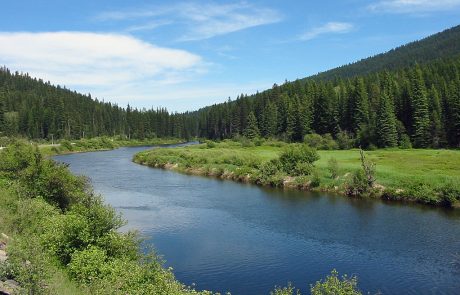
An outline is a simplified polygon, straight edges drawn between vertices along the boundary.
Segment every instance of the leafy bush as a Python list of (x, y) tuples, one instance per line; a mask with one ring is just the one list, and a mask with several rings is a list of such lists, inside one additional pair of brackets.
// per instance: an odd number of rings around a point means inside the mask
[(73, 150), (73, 146), (70, 141), (66, 140), (62, 140), (60, 143), (61, 147), (62, 147), (70, 151), (72, 151)]
[(336, 141), (340, 150), (346, 150), (352, 148), (354, 145), (355, 141), (349, 133), (345, 131), (340, 131), (336, 136)]
[(458, 201), (460, 200), (460, 186), (459, 184), (455, 184), (452, 182), (448, 182), (444, 184), (437, 188), (438, 193), (439, 191), (440, 199), (441, 203), (446, 206), (451, 207)]
[(214, 148), (216, 147), (216, 143), (212, 141), (206, 141), (206, 147), (209, 148)]
[(322, 136), (318, 134), (309, 134), (305, 135), (304, 139), (304, 143), (313, 148), (320, 150), (334, 150), (339, 148), (339, 146), (335, 140), (333, 138), (331, 134), (327, 133)]
[(46, 249), (52, 254), (57, 256), (62, 264), (66, 264), (70, 262), (71, 256), (76, 250), (82, 250), (88, 246), (95, 238), (91, 236), (88, 221), (83, 216), (75, 214), (63, 214), (55, 216), (46, 219), (44, 226), (44, 232), (42, 236), (42, 242)]
[(310, 182), (310, 186), (313, 187), (319, 187), (321, 183), (321, 178), (317, 169), (314, 169), (312, 173), (311, 172)]
[(358, 295), (362, 294), (357, 287), (357, 277), (353, 276), (349, 278), (345, 275), (340, 278), (337, 271), (333, 270), (330, 275), (324, 281), (320, 281), (316, 282), (316, 284), (311, 286), (311, 294), (314, 295)]
[(410, 137), (406, 134), (402, 134), (400, 139), (399, 142), (399, 147), (402, 149), (410, 149), (412, 148), (412, 144), (410, 140)]
[(90, 246), (89, 248), (79, 251), (74, 252), (71, 256), (71, 259), (69, 265), (69, 273), (79, 282), (85, 284), (90, 284), (95, 281), (99, 280), (108, 274), (110, 270), (107, 263), (106, 263), (108, 259), (106, 251), (95, 246)]
[(348, 178), (345, 183), (345, 191), (347, 195), (352, 196), (360, 196), (368, 192), (369, 188), (368, 184), (367, 179), (363, 170), (359, 169), (355, 171), (348, 177)]
[(293, 172), (291, 172), (291, 175), (294, 176), (303, 176), (310, 175), (312, 172), (314, 167), (312, 163), (304, 162), (297, 162), (294, 168)]
[(338, 163), (336, 159), (337, 158), (332, 157), (328, 160), (328, 164), (327, 168), (330, 174), (330, 176), (332, 179), (336, 179), (339, 175), (339, 168)]
[(313, 163), (319, 159), (319, 156), (316, 150), (311, 148), (304, 144), (300, 145), (290, 145), (284, 148), (279, 158), (283, 171), (289, 175), (295, 175), (295, 170), (298, 163), (303, 163), (313, 166)]

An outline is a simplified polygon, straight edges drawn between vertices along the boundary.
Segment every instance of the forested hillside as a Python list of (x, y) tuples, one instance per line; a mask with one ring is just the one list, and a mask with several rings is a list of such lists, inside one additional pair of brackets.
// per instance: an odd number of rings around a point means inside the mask
[(279, 137), (288, 141), (301, 141), (305, 135), (312, 133), (328, 134), (336, 138), (352, 140), (355, 145), (366, 147), (372, 145), (383, 147), (403, 146), (428, 147), (458, 147), (460, 143), (460, 57), (440, 60), (429, 64), (413, 66), (390, 72), (386, 71), (350, 79), (338, 78), (331, 81), (308, 80), (304, 83), (300, 81), (284, 84), (280, 86), (275, 85), (271, 90), (251, 96), (242, 95), (235, 101), (204, 108), (195, 114), (199, 121), (200, 136), (216, 139), (232, 137), (236, 134), (243, 134), (249, 137), (261, 136), (268, 137)]
[(457, 26), (418, 41), (412, 42), (389, 51), (372, 57), (366, 58), (356, 62), (323, 72), (305, 79), (329, 80), (338, 77), (347, 78), (376, 72), (386, 70), (392, 70), (413, 65), (415, 61), (420, 64), (429, 62), (438, 59), (456, 55), (460, 53), (460, 26)]
[(129, 105), (125, 109), (109, 102), (103, 102), (92, 99), (90, 95), (83, 95), (58, 86), (54, 86), (47, 82), (31, 78), (28, 74), (12, 73), (6, 68), (0, 68), (0, 134), (11, 136), (20, 135), (32, 138), (56, 138), (73, 138), (92, 137), (106, 135), (112, 136), (119, 135), (129, 138), (143, 139), (149, 137), (188, 137), (183, 128), (187, 118), (185, 114), (170, 114), (163, 108), (144, 110), (133, 109)]
[(239, 135), (244, 135), (250, 138), (261, 136), (278, 138), (288, 141), (302, 141), (307, 134), (316, 133), (356, 146), (401, 147), (460, 147), (460, 26), (380, 55), (309, 78), (274, 86), (269, 90), (249, 96), (241, 94), (236, 100), (207, 107), (194, 112), (169, 114), (164, 108), (145, 110), (134, 109), (129, 106), (125, 109), (113, 104), (94, 100), (88, 95), (84, 95), (31, 78), (27, 74), (11, 73), (5, 67), (0, 72), (0, 132), (8, 136), (20, 135), (35, 138), (76, 138), (106, 135), (142, 139), (148, 137), (178, 137), (187, 138), (195, 136), (217, 139), (229, 138)]

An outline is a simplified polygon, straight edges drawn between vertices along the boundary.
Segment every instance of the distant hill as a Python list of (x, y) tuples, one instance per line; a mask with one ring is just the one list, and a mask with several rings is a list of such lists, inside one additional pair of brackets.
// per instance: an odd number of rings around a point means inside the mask
[(321, 80), (330, 80), (337, 77), (346, 78), (387, 70), (393, 70), (414, 65), (415, 63), (424, 64), (442, 58), (454, 57), (460, 54), (460, 25), (428, 37), (421, 40), (412, 42), (396, 48), (384, 53), (369, 57), (353, 63), (345, 65), (302, 79), (305, 80), (310, 79)]

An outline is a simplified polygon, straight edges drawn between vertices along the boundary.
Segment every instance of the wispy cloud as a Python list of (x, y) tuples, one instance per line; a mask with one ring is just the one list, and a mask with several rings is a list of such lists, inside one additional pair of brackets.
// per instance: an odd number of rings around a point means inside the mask
[(178, 37), (178, 41), (193, 41), (206, 39), (258, 26), (275, 23), (282, 20), (282, 15), (277, 11), (273, 9), (262, 7), (258, 7), (244, 2), (228, 4), (203, 4), (187, 2), (167, 6), (144, 8), (142, 10), (120, 11), (111, 11), (102, 13), (97, 16), (95, 20), (104, 21), (131, 21), (135, 20), (139, 22), (138, 29), (149, 29), (149, 23), (159, 19), (166, 19), (172, 24), (176, 24), (182, 27), (183, 34)]
[(155, 21), (144, 23), (140, 25), (132, 25), (125, 29), (126, 32), (147, 31), (148, 31), (156, 29), (163, 26), (171, 24), (171, 22), (162, 20), (163, 21)]
[(82, 89), (94, 89), (98, 90), (112, 88), (120, 84), (138, 82), (146, 84), (159, 84), (178, 83), (203, 70), (204, 64), (201, 57), (183, 50), (159, 47), (127, 35), (79, 32), (5, 33), (0, 33), (0, 63), (12, 69), (30, 73), (33, 76), (59, 84)]
[(384, 0), (372, 4), (368, 6), (369, 10), (374, 12), (391, 13), (402, 13), (413, 14), (428, 13), (438, 11), (445, 11), (460, 6), (460, 0)]
[(354, 27), (353, 24), (344, 22), (329, 22), (321, 26), (313, 28), (300, 36), (299, 37), (300, 40), (306, 41), (311, 40), (325, 34), (341, 34), (350, 32)]

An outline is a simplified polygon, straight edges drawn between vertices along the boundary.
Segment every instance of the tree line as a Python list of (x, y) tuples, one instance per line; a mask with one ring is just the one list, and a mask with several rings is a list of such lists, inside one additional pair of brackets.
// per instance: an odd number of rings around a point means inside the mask
[(372, 145), (380, 147), (411, 146), (419, 148), (460, 147), (460, 57), (439, 60), (426, 64), (418, 64), (393, 71), (384, 71), (351, 78), (336, 78), (332, 80), (299, 80), (274, 86), (269, 90), (249, 96), (242, 94), (235, 100), (203, 108), (195, 112), (169, 113), (165, 108), (139, 109), (128, 106), (124, 108), (112, 103), (92, 99), (91, 95), (85, 95), (32, 78), (28, 74), (12, 73), (6, 68), (0, 69), (0, 132), (7, 136), (25, 136), (31, 138), (66, 138), (70, 139), (105, 135), (141, 139), (155, 137), (176, 137), (180, 138), (203, 137), (213, 139), (223, 139), (243, 135), (252, 138), (256, 137), (277, 138), (287, 141), (302, 141), (306, 135), (313, 133), (324, 135), (349, 138), (357, 146), (368, 147)]
[(313, 133), (338, 137), (348, 137), (358, 146), (368, 147), (372, 145), (380, 147), (412, 146), (420, 148), (460, 147), (460, 58), (453, 58), (422, 65), (418, 64), (391, 72), (386, 71), (350, 78), (337, 78), (326, 81), (312, 80), (288, 82), (280, 86), (274, 85), (272, 89), (251, 96), (241, 95), (237, 100), (211, 106), (200, 110), (192, 115), (198, 118), (199, 136), (214, 139), (230, 138), (240, 133), (249, 137), (276, 137), (288, 141), (302, 141), (305, 135)]

